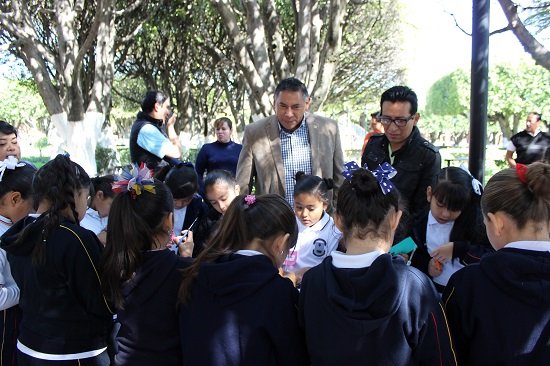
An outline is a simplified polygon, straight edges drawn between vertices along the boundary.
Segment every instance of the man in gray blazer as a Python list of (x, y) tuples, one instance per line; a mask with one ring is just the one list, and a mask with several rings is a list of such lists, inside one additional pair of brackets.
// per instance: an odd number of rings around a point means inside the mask
[(335, 190), (343, 183), (343, 156), (338, 125), (333, 120), (307, 113), (311, 101), (306, 86), (296, 78), (288, 78), (281, 81), (276, 88), (274, 98), (275, 115), (260, 120), (249, 125), (245, 129), (242, 148), (237, 167), (237, 181), (241, 188), (241, 193), (249, 193), (254, 186), (256, 194), (276, 193), (282, 195), (292, 206), (295, 180), (295, 174), (299, 171), (334, 180)]

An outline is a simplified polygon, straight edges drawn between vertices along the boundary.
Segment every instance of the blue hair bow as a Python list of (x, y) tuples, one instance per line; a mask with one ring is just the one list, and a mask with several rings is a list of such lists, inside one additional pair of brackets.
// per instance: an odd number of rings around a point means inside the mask
[[(374, 175), (377, 180), (384, 195), (390, 192), (395, 188), (393, 184), (390, 180), (398, 173), (389, 163), (385, 162), (377, 167), (372, 171), (365, 169), (369, 171)], [(345, 170), (341, 173), (347, 180), (351, 181), (352, 175), (355, 170), (361, 169), (355, 161), (351, 161), (344, 165)]]
[(355, 161), (351, 161), (343, 165), (345, 169), (345, 170), (340, 173), (345, 177), (346, 180), (351, 180), (352, 176), (352, 173), (356, 170), (361, 169)]
[(394, 189), (394, 185), (390, 180), (398, 173), (389, 163), (385, 162), (377, 167), (372, 173), (376, 178), (384, 195), (390, 192)]

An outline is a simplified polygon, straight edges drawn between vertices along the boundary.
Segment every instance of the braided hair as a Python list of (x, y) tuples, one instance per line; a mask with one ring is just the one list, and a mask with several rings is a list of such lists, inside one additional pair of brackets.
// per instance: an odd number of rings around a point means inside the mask
[[(52, 160), (48, 162), (37, 171), (34, 177), (32, 185), (34, 206), (37, 207), (42, 203), (47, 203), (48, 207), (44, 214), (43, 220), (44, 224), (40, 237), (30, 238), (28, 227), (22, 231), (16, 243), (20, 243), (28, 240), (45, 242), (52, 231), (65, 219), (72, 221), (79, 226), (79, 216), (75, 204), (75, 194), (81, 189), (89, 189), (90, 183), (90, 178), (83, 168), (78, 164), (74, 162), (66, 155), (59, 154)], [(32, 257), (33, 264), (43, 264), (45, 260), (45, 253), (43, 245), (35, 245), (33, 250)], [(71, 214), (67, 216), (67, 207)]]

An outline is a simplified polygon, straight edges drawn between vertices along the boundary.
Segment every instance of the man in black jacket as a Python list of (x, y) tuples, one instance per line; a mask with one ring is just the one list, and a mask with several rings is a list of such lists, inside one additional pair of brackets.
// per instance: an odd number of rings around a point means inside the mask
[[(536, 112), (530, 112), (526, 121), (526, 129), (512, 136), (507, 146), (507, 150), (505, 158), (511, 168), (514, 168), (518, 162), (519, 163), (527, 165), (531, 163), (542, 159), (546, 151), (550, 146), (550, 134), (546, 132), (541, 131), (540, 127), (541, 119), (541, 114)], [(516, 153), (516, 159), (513, 158), (514, 152)]]
[(393, 240), (397, 242), (404, 238), (410, 230), (413, 223), (429, 210), (426, 191), (441, 168), (441, 157), (436, 147), (420, 136), (419, 130), (416, 126), (420, 116), (417, 112), (418, 104), (417, 97), (414, 91), (405, 86), (395, 86), (382, 93), (380, 107), (380, 113), (377, 118), (384, 127), (384, 133), (372, 136), (365, 148), (361, 161), (362, 166), (367, 165), (370, 170), (376, 169), (380, 163), (389, 162), (398, 172), (392, 180), (401, 195), (404, 213), (401, 219), (401, 224)]
[[(161, 163), (162, 159), (169, 161), (181, 158), (182, 148), (174, 128), (175, 120), (175, 115), (171, 115), (170, 108), (170, 100), (163, 92), (151, 90), (147, 92), (141, 106), (142, 111), (138, 113), (136, 120), (132, 126), (129, 143), (130, 155), (132, 163), (145, 163), (149, 169), (158, 170)], [(162, 126), (167, 118), (166, 131), (163, 131)]]

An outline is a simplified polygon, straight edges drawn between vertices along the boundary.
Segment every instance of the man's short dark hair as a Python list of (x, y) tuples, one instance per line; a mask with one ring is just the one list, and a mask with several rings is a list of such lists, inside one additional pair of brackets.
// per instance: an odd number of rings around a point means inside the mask
[(305, 85), (305, 84), (296, 78), (292, 77), (281, 80), (277, 86), (274, 94), (276, 99), (281, 91), (289, 91), (296, 92), (298, 91), (302, 93), (304, 99), (307, 99), (309, 96), (309, 94)]
[(0, 121), (0, 133), (7, 135), (15, 134), (17, 137), (17, 130), (12, 125), (5, 121), (1, 120)]
[(531, 112), (530, 115), (532, 115), (536, 116), (538, 122), (539, 121), (540, 121), (542, 116), (541, 115), (540, 113), (536, 112)]
[(417, 95), (413, 90), (406, 86), (394, 86), (384, 92), (381, 97), (380, 107), (382, 111), (382, 105), (386, 100), (392, 103), (399, 102), (409, 102), (411, 105), (410, 111), (411, 115), (417, 114), (418, 102)]
[(164, 92), (156, 90), (151, 90), (146, 93), (146, 94), (141, 104), (141, 108), (143, 112), (148, 113), (152, 112), (156, 103), (158, 103), (163, 104), (168, 98), (168, 97)]

